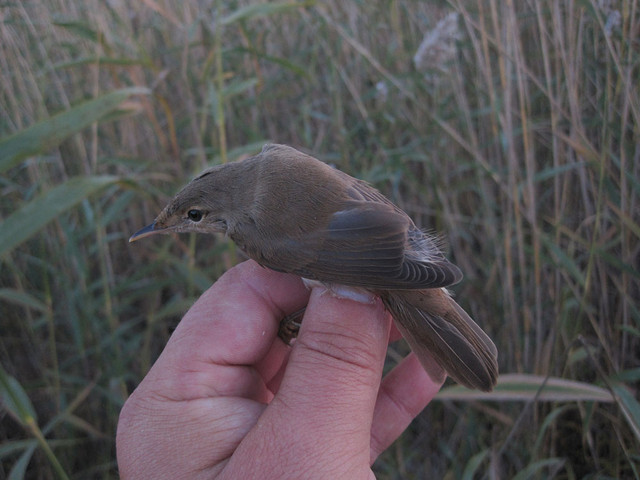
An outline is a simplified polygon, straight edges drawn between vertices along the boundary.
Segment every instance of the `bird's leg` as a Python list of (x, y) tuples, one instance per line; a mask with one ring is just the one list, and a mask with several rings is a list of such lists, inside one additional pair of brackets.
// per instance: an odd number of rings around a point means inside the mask
[(298, 334), (306, 308), (306, 307), (282, 318), (279, 325), (278, 336), (288, 345), (290, 344), (292, 339), (296, 338)]
[[(335, 284), (329, 284), (303, 278), (303, 282), (308, 288), (321, 287), (332, 296), (337, 298), (350, 300), (365, 304), (372, 304), (375, 300), (375, 295), (365, 289)], [(306, 306), (290, 315), (283, 317), (279, 325), (278, 335), (286, 344), (290, 344), (291, 340), (297, 337), (306, 308)]]

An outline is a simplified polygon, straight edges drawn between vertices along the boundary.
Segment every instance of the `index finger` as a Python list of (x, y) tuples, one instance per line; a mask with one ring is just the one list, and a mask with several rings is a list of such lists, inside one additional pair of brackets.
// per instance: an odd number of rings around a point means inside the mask
[(299, 278), (293, 275), (280, 273), (262, 267), (250, 260), (231, 268), (199, 298), (184, 317), (172, 335), (163, 352), (148, 374), (164, 382), (164, 391), (177, 400), (227, 395), (252, 396), (257, 384), (256, 371), (253, 366), (264, 358), (275, 340), (279, 321), (284, 316), (302, 308), (308, 301), (309, 293)]

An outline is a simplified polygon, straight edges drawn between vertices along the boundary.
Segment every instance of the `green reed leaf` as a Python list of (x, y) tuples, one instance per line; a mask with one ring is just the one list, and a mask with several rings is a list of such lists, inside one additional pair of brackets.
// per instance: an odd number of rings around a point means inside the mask
[(51, 221), (89, 196), (119, 181), (119, 177), (106, 175), (107, 176), (80, 177), (74, 178), (43, 193), (17, 210), (0, 224), (0, 256), (5, 254), (31, 237)]
[[(4, 172), (13, 167), (26, 158), (46, 151), (56, 146), (67, 138), (106, 116), (115, 112), (122, 103), (133, 95), (148, 94), (150, 90), (140, 87), (132, 87), (114, 91), (97, 98), (87, 101), (73, 107), (46, 120), (37, 123), (15, 134), (0, 141), (0, 173)], [(130, 112), (124, 110), (120, 115)]]

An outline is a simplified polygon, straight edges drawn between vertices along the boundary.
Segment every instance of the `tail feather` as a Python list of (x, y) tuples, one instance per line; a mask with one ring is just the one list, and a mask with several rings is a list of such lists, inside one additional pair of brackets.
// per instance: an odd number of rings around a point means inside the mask
[(489, 391), (495, 386), (498, 374), (497, 349), (491, 340), (461, 307), (442, 288), (416, 291), (397, 291), (389, 292), (382, 296), (384, 302), (396, 321), (398, 327), (425, 369), (434, 380), (440, 380), (442, 376), (433, 365), (432, 359), (455, 380), (466, 387)]

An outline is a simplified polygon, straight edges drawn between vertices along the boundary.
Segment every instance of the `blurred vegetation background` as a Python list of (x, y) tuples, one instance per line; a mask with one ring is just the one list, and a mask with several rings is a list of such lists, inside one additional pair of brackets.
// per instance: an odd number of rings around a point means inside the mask
[[(373, 467), (379, 478), (640, 478), (640, 131), (640, 6), (637, 0), (421, 1), (410, 0), (301, 2), (49, 0), (45, 2), (4, 2), (0, 7), (0, 381), (0, 478), (117, 478), (114, 439), (119, 409), (153, 362), (186, 308), (237, 258), (224, 239), (184, 235), (128, 245), (129, 234), (150, 222), (175, 191), (206, 166), (256, 153), (268, 141), (291, 144), (376, 185), (425, 228), (444, 233), (453, 259), (465, 273), (465, 280), (454, 288), (457, 298), (496, 342), (503, 379), (495, 392), (485, 395), (447, 387)], [(397, 345), (389, 354), (390, 367), (403, 348)]]

